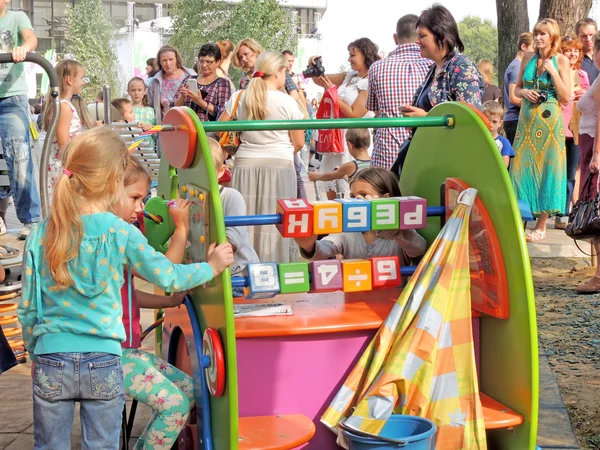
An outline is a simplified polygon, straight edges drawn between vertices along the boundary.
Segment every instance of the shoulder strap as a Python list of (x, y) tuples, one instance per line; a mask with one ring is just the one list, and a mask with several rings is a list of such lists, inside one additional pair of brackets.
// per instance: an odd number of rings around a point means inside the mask
[(230, 117), (235, 118), (236, 116), (236, 115), (240, 100), (243, 93), (243, 90), (238, 96), (236, 99), (233, 110), (232, 111), (232, 116)]

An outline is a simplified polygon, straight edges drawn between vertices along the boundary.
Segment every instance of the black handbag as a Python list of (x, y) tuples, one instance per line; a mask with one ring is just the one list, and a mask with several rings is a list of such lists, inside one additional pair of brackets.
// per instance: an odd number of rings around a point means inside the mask
[(399, 178), (406, 158), (407, 156), (411, 141), (412, 141), (412, 133), (402, 144), (398, 152), (398, 155), (394, 163), (390, 169), (390, 171), (396, 175)]
[(593, 199), (591, 194), (593, 186), (592, 180), (596, 174), (590, 174), (585, 182), (582, 190), (583, 196), (576, 203), (573, 207), (569, 216), (568, 224), (565, 231), (568, 236), (574, 239), (587, 239), (600, 237), (600, 193), (596, 188), (596, 193)]

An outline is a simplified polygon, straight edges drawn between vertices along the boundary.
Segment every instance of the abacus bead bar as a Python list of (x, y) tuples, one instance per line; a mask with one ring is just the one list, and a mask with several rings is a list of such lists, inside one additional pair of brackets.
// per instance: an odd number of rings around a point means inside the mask
[[(235, 276), (231, 278), (232, 282), (232, 287), (237, 288), (243, 288), (248, 286), (248, 281), (247, 277), (243, 276)], [(412, 275), (416, 271), (416, 266), (404, 266), (400, 268), (401, 275), (406, 276)]]
[[(270, 225), (276, 225), (282, 223), (282, 216), (279, 214), (268, 214), (264, 215), (244, 216), (225, 216), (225, 226), (247, 226)], [(427, 216), (443, 216), (445, 213), (445, 206), (429, 206), (427, 209)]]

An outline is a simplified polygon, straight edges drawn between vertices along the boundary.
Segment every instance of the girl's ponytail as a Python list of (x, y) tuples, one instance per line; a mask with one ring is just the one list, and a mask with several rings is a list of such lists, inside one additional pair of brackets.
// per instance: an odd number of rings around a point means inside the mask
[(56, 285), (51, 290), (62, 290), (72, 286), (73, 280), (68, 263), (76, 257), (79, 252), (83, 236), (82, 211), (89, 211), (90, 205), (94, 205), (106, 211), (111, 211), (123, 192), (123, 178), (129, 155), (125, 145), (116, 132), (104, 127), (87, 131), (77, 136), (67, 145), (63, 157), (63, 173), (56, 182), (51, 209), (44, 237), (44, 256)]
[(287, 68), (287, 59), (281, 54), (267, 51), (260, 54), (256, 61), (253, 77), (246, 90), (245, 99), (245, 105), (248, 112), (248, 120), (265, 120), (267, 109), (267, 90), (264, 79), (271, 77), (278, 69)]

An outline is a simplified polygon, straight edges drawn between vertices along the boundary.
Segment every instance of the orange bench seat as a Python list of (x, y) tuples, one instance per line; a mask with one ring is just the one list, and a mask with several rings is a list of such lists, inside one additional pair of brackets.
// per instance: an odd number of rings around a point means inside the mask
[(293, 414), (291, 415), (259, 416), (247, 417), (239, 417), (239, 424), (238, 432), (239, 442), (239, 450), (287, 450), (296, 448), (306, 443), (314, 436), (316, 429), (312, 420), (301, 414)]
[(485, 394), (480, 392), (480, 397), (482, 404), (483, 413), (486, 429), (499, 429), (506, 428), (510, 429), (523, 423), (523, 417)]

